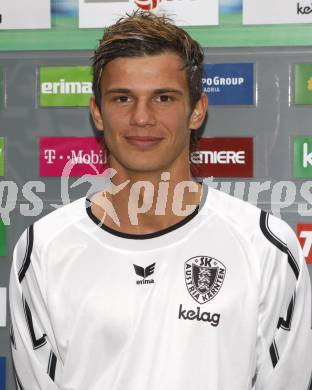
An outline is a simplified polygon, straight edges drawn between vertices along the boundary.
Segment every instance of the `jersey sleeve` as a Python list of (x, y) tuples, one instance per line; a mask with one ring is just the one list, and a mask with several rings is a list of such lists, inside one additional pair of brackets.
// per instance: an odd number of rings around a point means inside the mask
[(257, 364), (255, 390), (312, 390), (312, 341), (311, 318), (311, 295), (310, 278), (300, 245), (295, 234), (289, 226), (281, 220), (272, 216), (265, 212), (261, 212), (260, 223), (261, 233), (257, 243), (257, 250), (260, 256), (261, 268), (261, 286), (259, 308), (259, 320), (257, 344)]
[(59, 368), (59, 360), (54, 340), (52, 327), (49, 320), (44, 285), (44, 276), (40, 264), (40, 257), (34, 241), (34, 227), (30, 226), (22, 235), (15, 248), (14, 252), (10, 278), (10, 302), (11, 324), (11, 342), (14, 368), (17, 385), (18, 390), (55, 390), (60, 389), (56, 383), (57, 375)]

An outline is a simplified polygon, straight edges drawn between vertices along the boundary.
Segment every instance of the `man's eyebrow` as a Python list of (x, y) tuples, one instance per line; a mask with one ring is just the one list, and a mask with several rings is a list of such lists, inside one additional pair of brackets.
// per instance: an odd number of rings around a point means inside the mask
[[(183, 91), (178, 89), (172, 88), (162, 88), (152, 91), (152, 92), (157, 95), (169, 93), (175, 93), (181, 95), (183, 95)], [(104, 92), (104, 95), (110, 94), (114, 93), (127, 94), (131, 93), (131, 90), (126, 88), (111, 88)]]
[(172, 93), (176, 93), (180, 95), (183, 95), (183, 91), (178, 89), (172, 88), (160, 88), (162, 89), (157, 89), (153, 92), (156, 94), (161, 94)]
[(104, 92), (104, 95), (111, 94), (109, 93), (114, 93), (129, 94), (131, 92), (130, 89), (122, 88), (111, 88)]

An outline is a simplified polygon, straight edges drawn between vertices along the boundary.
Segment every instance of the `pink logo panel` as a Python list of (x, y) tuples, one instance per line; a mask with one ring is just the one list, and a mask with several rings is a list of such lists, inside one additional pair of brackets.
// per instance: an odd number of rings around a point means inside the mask
[(108, 167), (107, 162), (106, 154), (98, 140), (94, 137), (40, 137), (40, 176), (82, 176), (86, 174), (91, 175), (101, 174)]

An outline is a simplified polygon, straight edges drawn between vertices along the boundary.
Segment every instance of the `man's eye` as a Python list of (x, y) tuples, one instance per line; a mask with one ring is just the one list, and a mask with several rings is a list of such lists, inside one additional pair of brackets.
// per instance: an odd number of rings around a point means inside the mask
[(124, 96), (119, 96), (115, 97), (115, 99), (114, 100), (118, 102), (125, 103), (126, 103), (131, 99), (127, 96), (123, 95)]
[(169, 102), (173, 100), (173, 98), (171, 96), (167, 95), (159, 95), (156, 99), (157, 101), (162, 102)]

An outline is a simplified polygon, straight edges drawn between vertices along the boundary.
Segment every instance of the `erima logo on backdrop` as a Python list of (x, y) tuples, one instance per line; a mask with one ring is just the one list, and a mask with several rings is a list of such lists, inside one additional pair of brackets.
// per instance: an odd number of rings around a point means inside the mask
[(88, 94), (88, 95), (92, 94), (92, 83), (90, 82), (76, 82), (68, 81), (68, 82), (64, 79), (60, 79), (59, 81), (55, 82), (45, 82), (41, 84), (41, 93), (44, 94), (66, 94), (64, 95), (71, 94)]
[(312, 264), (312, 224), (298, 224), (297, 227), (297, 236), (303, 251), (303, 254), (308, 264)]
[(312, 137), (297, 136), (294, 140), (294, 157), (293, 161), (294, 167), (294, 176), (301, 178), (312, 178)]
[(104, 171), (107, 167), (107, 157), (97, 139), (93, 137), (40, 137), (40, 176), (63, 176), (65, 167), (68, 162), (71, 162), (71, 169), (68, 175), (71, 176), (81, 176), (85, 174), (95, 175)]
[(212, 176), (223, 177), (253, 177), (253, 139), (250, 137), (236, 138), (230, 137), (228, 138), (201, 138), (198, 142), (198, 150), (192, 153), (190, 159), (194, 166), (194, 175), (204, 177)]
[(202, 80), (203, 90), (209, 97), (209, 105), (252, 105), (254, 98), (254, 81), (253, 77), (254, 69), (254, 64), (250, 63), (233, 63), (229, 64), (204, 64), (204, 76)]
[(59, 106), (88, 106), (90, 97), (92, 94), (92, 81), (91, 68), (88, 66), (79, 66), (75, 67), (40, 67), (39, 73), (40, 83), (40, 107)]
[(137, 280), (136, 283), (139, 284), (150, 284), (154, 283), (154, 280), (152, 279), (145, 279), (150, 276), (154, 273), (156, 263), (153, 263), (145, 268), (137, 265), (133, 264), (135, 271), (135, 273), (139, 276), (143, 278), (143, 280)]
[(201, 304), (208, 302), (215, 297), (220, 290), (224, 281), (226, 272), (226, 268), (223, 263), (216, 259), (208, 256), (197, 256), (186, 260), (184, 269), (185, 273), (185, 280), (188, 291), (194, 300)]

